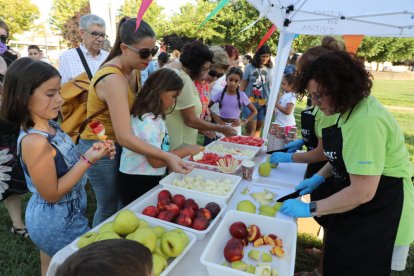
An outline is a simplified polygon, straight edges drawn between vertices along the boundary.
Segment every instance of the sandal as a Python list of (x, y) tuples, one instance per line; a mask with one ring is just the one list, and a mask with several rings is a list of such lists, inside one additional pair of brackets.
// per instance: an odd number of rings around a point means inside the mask
[(316, 268), (311, 272), (301, 272), (293, 274), (296, 276), (321, 276), (323, 275), (319, 272), (318, 268)]
[(27, 228), (16, 228), (13, 226), (12, 225), (11, 231), (13, 234), (18, 235), (26, 239), (30, 236), (29, 235)]

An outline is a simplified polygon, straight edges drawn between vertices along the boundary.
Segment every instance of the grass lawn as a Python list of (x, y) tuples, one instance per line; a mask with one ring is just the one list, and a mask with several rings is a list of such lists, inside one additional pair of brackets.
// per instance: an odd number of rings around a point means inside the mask
[[(11, 222), (4, 204), (0, 204), (0, 275), (17, 276), (40, 275), (39, 256), (38, 251), (30, 240), (24, 240), (10, 233)], [(383, 104), (388, 106), (390, 110), (394, 115), (404, 132), (407, 145), (412, 163), (414, 159), (414, 81), (396, 81), (379, 80), (374, 82), (373, 93)], [(321, 242), (314, 236), (303, 234), (298, 235), (296, 263), (295, 271), (310, 271), (317, 267), (319, 261), (318, 257), (312, 254), (308, 254), (304, 249), (313, 248), (321, 248)], [(392, 273), (393, 276), (414, 275), (414, 246), (411, 246), (407, 268), (404, 272)], [(95, 201), (93, 193), (89, 188), (88, 193), (88, 215), (90, 222), (95, 208)], [(295, 114), (299, 126), (300, 126), (299, 115), (305, 106), (305, 100), (298, 103)], [(30, 196), (28, 194), (23, 197), (23, 207), (25, 207)]]

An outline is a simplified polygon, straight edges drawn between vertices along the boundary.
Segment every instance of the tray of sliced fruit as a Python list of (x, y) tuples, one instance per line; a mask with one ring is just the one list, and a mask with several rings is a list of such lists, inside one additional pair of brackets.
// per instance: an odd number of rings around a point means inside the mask
[(190, 191), (201, 196), (207, 195), (211, 197), (214, 201), (227, 203), (241, 181), (241, 177), (239, 176), (231, 175), (194, 168), (189, 174), (185, 175), (177, 173), (172, 173), (165, 177), (160, 181), (160, 185), (164, 187), (173, 187), (184, 191)]
[(151, 251), (153, 260), (153, 269), (154, 275), (160, 275), (165, 276), (171, 271), (196, 242), (196, 238), (193, 234), (169, 225), (165, 225), (156, 220), (134, 212), (130, 210), (124, 209), (101, 224), (72, 242), (70, 247), (75, 251), (94, 242), (109, 239), (121, 239), (123, 238), (136, 241), (141, 243)]
[(232, 210), (226, 213), (207, 245), (200, 258), (201, 263), (206, 266), (209, 275), (224, 275), (229, 276), (234, 275), (284, 275), (288, 276), (293, 275), (296, 253), (296, 244), (297, 228), (295, 223), (291, 221), (245, 213)]
[(251, 159), (255, 157), (258, 153), (260, 150), (260, 148), (239, 144), (222, 142), (220, 141), (215, 141), (206, 146), (205, 151), (206, 152), (208, 152), (230, 154), (242, 160)]
[(198, 155), (190, 156), (184, 158), (185, 161), (191, 163), (194, 167), (202, 169), (230, 174), (239, 174), (241, 171), (241, 164), (242, 160), (238, 159), (238, 158), (228, 154), (227, 155), (218, 153), (206, 152), (201, 151)]
[(207, 235), (217, 222), (223, 213), (227, 205), (222, 202), (215, 202), (213, 197), (206, 195), (201, 195), (188, 191), (184, 191), (171, 187), (163, 189), (157, 189), (146, 198), (139, 201), (134, 205), (129, 208), (134, 211), (150, 217), (154, 218), (161, 223), (174, 227), (178, 227), (195, 235), (198, 240), (202, 240)]
[(262, 185), (261, 183), (251, 182), (250, 183), (242, 182), (228, 204), (228, 210), (236, 210), (248, 213), (258, 214), (265, 216), (274, 217), (291, 220), (291, 218), (278, 211), (283, 203), (277, 202), (277, 199), (294, 191), (294, 189), (285, 186), (281, 183), (280, 187), (277, 182), (272, 185)]
[(264, 146), (265, 142), (265, 140), (261, 138), (257, 137), (249, 136), (234, 136), (230, 137), (223, 137), (218, 140), (219, 141), (223, 142), (230, 143), (245, 145), (249, 146), (256, 147), (260, 148)]

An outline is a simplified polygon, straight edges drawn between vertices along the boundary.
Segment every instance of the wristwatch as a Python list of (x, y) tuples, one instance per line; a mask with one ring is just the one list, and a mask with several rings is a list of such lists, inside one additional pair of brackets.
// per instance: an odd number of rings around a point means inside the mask
[(315, 201), (311, 201), (313, 202), (310, 202), (309, 206), (310, 212), (313, 217), (319, 217), (318, 212), (317, 214), (318, 209), (317, 211), (317, 205)]

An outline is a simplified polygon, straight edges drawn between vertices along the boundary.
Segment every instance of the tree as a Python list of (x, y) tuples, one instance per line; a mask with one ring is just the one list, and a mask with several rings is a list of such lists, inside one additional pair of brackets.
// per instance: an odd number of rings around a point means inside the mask
[(10, 31), (10, 35), (21, 33), (25, 31), (30, 31), (34, 26), (34, 20), (39, 19), (40, 13), (36, 5), (32, 4), (29, 0), (13, 0), (15, 1), (7, 0), (0, 0), (0, 18), (6, 22), (9, 27)]
[(91, 12), (90, 9), (89, 5), (85, 5), (81, 10), (75, 13), (75, 15), (68, 19), (64, 25), (63, 29), (62, 30), (62, 35), (64, 39), (67, 43), (68, 48), (75, 48), (79, 46), (81, 41), (81, 39), (79, 29), (79, 25), (80, 17)]
[(69, 19), (86, 6), (89, 6), (89, 0), (69, 0), (71, 1), (63, 0), (53, 0), (53, 4), (49, 22), (51, 26), (51, 29), (60, 34), (63, 30), (65, 24)]
[[(143, 19), (152, 27), (157, 36), (161, 36), (164, 31), (166, 21), (164, 16), (162, 16), (162, 12), (164, 8), (158, 5), (156, 1), (153, 1), (148, 9), (144, 15)], [(143, 0), (125, 0), (124, 4), (119, 8), (117, 18), (118, 16), (118, 22), (121, 17), (127, 16), (135, 18), (137, 15), (140, 6)]]

